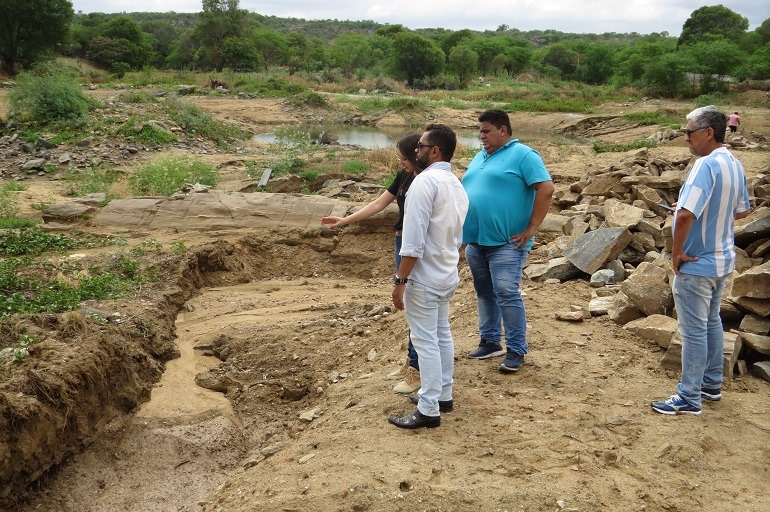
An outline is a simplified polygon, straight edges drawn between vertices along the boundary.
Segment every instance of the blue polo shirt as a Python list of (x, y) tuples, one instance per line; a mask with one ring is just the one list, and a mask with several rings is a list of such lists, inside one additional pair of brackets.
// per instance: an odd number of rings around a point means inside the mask
[[(470, 205), (463, 229), (463, 243), (474, 243), (484, 246), (500, 246), (509, 243), (510, 237), (523, 231), (528, 226), (532, 211), (536, 192), (531, 185), (552, 180), (538, 152), (514, 139), (513, 139), (490, 155), (483, 149), (474, 157), (462, 179), (462, 183), (468, 196)], [(529, 240), (525, 249), (530, 250), (535, 237)]]
[(709, 154), (696, 160), (688, 174), (679, 195), (677, 209), (684, 208), (691, 212), (695, 217), (683, 246), (684, 254), (700, 258), (696, 261), (681, 263), (680, 273), (709, 277), (724, 277), (735, 269), (734, 224), (735, 215), (751, 209), (744, 170), (740, 162), (724, 147), (720, 147)]

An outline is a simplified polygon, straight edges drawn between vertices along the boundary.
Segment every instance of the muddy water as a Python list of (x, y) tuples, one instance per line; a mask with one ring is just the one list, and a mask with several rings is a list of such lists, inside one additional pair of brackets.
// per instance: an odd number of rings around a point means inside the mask
[(150, 402), (144, 403), (126, 427), (117, 419), (107, 429), (107, 435), (97, 441), (83, 453), (71, 458), (60, 467), (25, 511), (44, 510), (50, 512), (193, 511), (223, 483), (241, 468), (241, 460), (245, 457), (242, 429), (225, 395), (196, 386), (195, 374), (220, 364), (216, 358), (205, 356), (194, 347), (211, 339), (215, 327), (202, 325), (206, 321), (196, 311), (196, 302), (206, 300), (205, 293), (188, 303), (176, 320), (177, 345), (182, 357), (167, 363), (165, 372), (153, 390)]

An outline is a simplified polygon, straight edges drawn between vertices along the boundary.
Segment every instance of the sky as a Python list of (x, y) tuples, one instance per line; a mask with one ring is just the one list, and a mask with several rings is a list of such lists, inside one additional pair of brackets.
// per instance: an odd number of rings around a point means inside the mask
[[(519, 30), (554, 30), (573, 33), (635, 32), (641, 34), (668, 32), (669, 36), (678, 37), (685, 22), (695, 10), (703, 6), (722, 5), (749, 19), (749, 30), (753, 30), (770, 16), (770, 4), (765, 0), (569, 0), (484, 0), (480, 5), (471, 0), (267, 0), (240, 0), (240, 8), (268, 16), (359, 21), (370, 20), (383, 24), (400, 24), (412, 29), (427, 28), (494, 30), (503, 24)], [(112, 13), (121, 12), (201, 12), (203, 3), (199, 0), (72, 0), (75, 11)]]

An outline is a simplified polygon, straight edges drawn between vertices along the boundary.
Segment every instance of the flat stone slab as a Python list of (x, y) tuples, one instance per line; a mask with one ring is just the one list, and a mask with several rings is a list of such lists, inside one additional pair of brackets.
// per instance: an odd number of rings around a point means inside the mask
[(302, 228), (321, 227), (320, 219), (325, 216), (344, 216), (351, 205), (326, 197), (259, 192), (261, 193), (193, 194), (180, 198), (161, 197), (118, 199), (113, 200), (92, 217), (92, 224), (130, 229), (224, 230), (241, 228), (296, 227)]

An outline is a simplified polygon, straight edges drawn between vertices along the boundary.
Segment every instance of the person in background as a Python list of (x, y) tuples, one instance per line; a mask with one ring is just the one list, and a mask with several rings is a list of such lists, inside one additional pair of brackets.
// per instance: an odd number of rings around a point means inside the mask
[[(512, 129), (508, 115), (503, 110), (487, 110), (478, 117), (480, 134), (483, 148), (473, 159), (462, 179), (471, 205), (464, 225), (463, 242), (467, 244), (465, 253), (477, 296), (480, 339), (479, 346), (469, 354), (468, 358), (481, 359), (507, 355), (498, 368), (500, 372), (509, 373), (518, 371), (528, 351), (526, 336), (526, 313), (520, 290), (523, 267), (533, 242), (533, 238), (549, 209), (554, 189), (554, 185), (542, 159), (536, 151), (512, 138)], [(501, 321), (505, 331), (506, 351), (500, 344), (502, 332)]]
[(740, 124), (740, 118), (738, 113), (737, 111), (732, 114), (728, 116), (728, 125), (731, 133), (735, 133), (737, 130)]
[(406, 200), (401, 263), (396, 274), (392, 293), (393, 305), (403, 311), (410, 328), (412, 342), (419, 356), (422, 384), (416, 397), (417, 405), (412, 412), (402, 417), (389, 416), (387, 421), (400, 428), (439, 427), (442, 413), (452, 411), (453, 404), (454, 343), (449, 322), (450, 301), (459, 283), (458, 266), (463, 224), (468, 208), (468, 199), (460, 181), (452, 172), (450, 163), (456, 147), (456, 135), (447, 125), (429, 124), (420, 139), (417, 151), (417, 164), (425, 170), (415, 177)]
[[(395, 246), (394, 250), (395, 266), (397, 270), (401, 260), (400, 252), (402, 240), (402, 234), (404, 215), (404, 205), (407, 192), (415, 175), (419, 174), (422, 169), (417, 165), (416, 154), (417, 144), (420, 138), (420, 133), (407, 133), (396, 144), (399, 162), (402, 167), (398, 172), (389, 187), (379, 197), (351, 215), (343, 218), (331, 216), (322, 218), (320, 222), (330, 228), (338, 228), (370, 217), (380, 212), (395, 200), (399, 211), (399, 217), (394, 226), (395, 232)], [(407, 359), (402, 367), (388, 375), (387, 379), (404, 379), (393, 388), (395, 392), (409, 394), (420, 388), (420, 378), (418, 356), (409, 338)]]
[(734, 220), (748, 216), (750, 209), (749, 198), (744, 170), (741, 164), (724, 146), (727, 117), (713, 106), (698, 108), (687, 115), (686, 136), (691, 153), (699, 158), (693, 164), (680, 191), (673, 222), (672, 266), (675, 273), (673, 291), (679, 331), (682, 341), (682, 375), (674, 395), (664, 401), (655, 401), (650, 404), (654, 411), (667, 415), (686, 414), (701, 415), (702, 400), (719, 401), (722, 397), (724, 335), (720, 315), (721, 298), (728, 276), (735, 269)]

